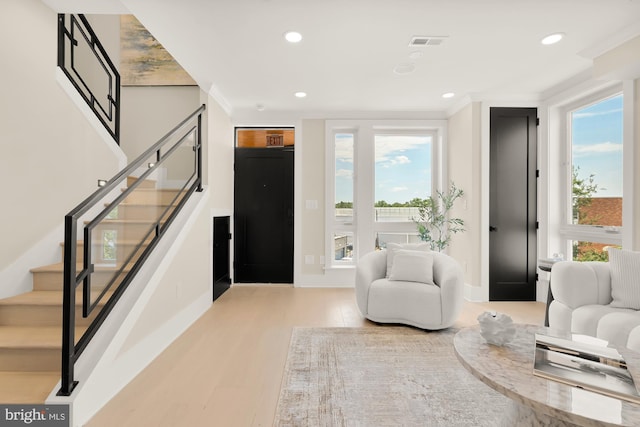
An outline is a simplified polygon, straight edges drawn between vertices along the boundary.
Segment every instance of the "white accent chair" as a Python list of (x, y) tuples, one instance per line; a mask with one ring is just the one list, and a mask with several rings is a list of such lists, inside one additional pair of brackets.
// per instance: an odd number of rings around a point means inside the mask
[(401, 323), (424, 329), (433, 330), (443, 329), (452, 326), (463, 308), (464, 276), (459, 263), (447, 255), (435, 252), (429, 252), (433, 257), (433, 284), (422, 283), (413, 281), (391, 280), (387, 277), (387, 250), (368, 253), (363, 256), (357, 264), (355, 285), (357, 305), (363, 316), (372, 321), (380, 323)]
[(604, 262), (583, 262), (563, 261), (553, 264), (551, 275), (551, 290), (554, 298), (549, 307), (549, 327), (574, 333), (592, 336), (606, 340), (611, 344), (623, 346), (636, 351), (640, 351), (640, 311), (629, 308), (616, 307), (612, 305), (612, 284), (610, 263)]

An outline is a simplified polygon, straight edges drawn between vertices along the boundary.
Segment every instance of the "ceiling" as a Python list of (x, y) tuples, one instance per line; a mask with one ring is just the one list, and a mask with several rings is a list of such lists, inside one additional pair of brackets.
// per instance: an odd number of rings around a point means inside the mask
[[(264, 107), (264, 112), (294, 112), (299, 115), (327, 117), (341, 113), (394, 112), (446, 112), (469, 100), (496, 99), (540, 99), (564, 81), (589, 72), (594, 57), (640, 33), (640, 0), (238, 0), (113, 0), (112, 7), (125, 8), (135, 15), (174, 56), (204, 89), (210, 92), (233, 115), (258, 114), (258, 104)], [(412, 36), (440, 36), (444, 41), (438, 46), (408, 47)], [(567, 35), (560, 43), (547, 47), (540, 43), (543, 36), (561, 31)], [(282, 35), (289, 30), (299, 31), (304, 38), (297, 44), (289, 44)], [(414, 72), (398, 75), (393, 69), (399, 66), (414, 67)], [(44, 0), (49, 3), (72, 4), (70, 0)], [(307, 92), (307, 98), (299, 99), (293, 95), (298, 91)], [(451, 91), (456, 95), (446, 100), (441, 96)]]

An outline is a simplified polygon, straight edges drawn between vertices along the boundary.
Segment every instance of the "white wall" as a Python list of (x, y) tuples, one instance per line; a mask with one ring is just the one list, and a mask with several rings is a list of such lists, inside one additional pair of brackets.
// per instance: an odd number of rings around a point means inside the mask
[(234, 127), (228, 115), (212, 97), (204, 95), (203, 101), (207, 106), (205, 125), (207, 130), (208, 142), (203, 155), (205, 165), (204, 180), (209, 186), (212, 196), (211, 208), (219, 212), (228, 212), (229, 216), (233, 210), (234, 197), (234, 157), (235, 153), (234, 136)]
[(122, 103), (121, 132), (121, 147), (131, 161), (137, 157), (176, 126), (180, 122), (200, 106), (200, 88), (196, 86), (177, 86), (155, 87), (122, 87), (121, 92)]
[[(301, 141), (296, 141), (296, 149), (301, 151), (301, 164), (296, 167), (300, 169), (300, 199), (296, 204), (296, 208), (300, 210), (299, 218), (301, 223), (301, 232), (303, 237), (300, 243), (301, 256), (299, 260), (300, 272), (305, 275), (322, 275), (324, 265), (320, 263), (320, 257), (325, 255), (325, 127), (325, 120), (301, 120)], [(310, 254), (313, 258), (313, 263), (307, 265), (304, 258)]]
[(212, 225), (209, 210), (205, 208), (199, 214), (176, 252), (175, 256), (168, 264), (163, 266), (166, 270), (165, 274), (160, 278), (157, 288), (145, 306), (137, 322), (130, 332), (121, 349), (121, 355), (135, 347), (158, 330), (163, 328), (165, 324), (196, 301), (204, 294), (210, 295), (208, 300), (212, 301), (212, 282), (209, 267), (211, 263)]
[[(635, 176), (634, 177), (635, 188), (640, 189), (640, 167), (637, 166), (640, 165), (640, 79), (635, 79), (635, 116), (634, 120), (635, 142), (635, 156), (634, 165), (637, 165), (634, 169)], [(640, 227), (639, 220), (636, 220), (635, 232), (633, 236), (633, 241), (632, 250), (640, 250)], [(636, 219), (640, 217), (640, 195), (636, 194), (635, 202), (633, 208), (633, 214)]]
[(481, 183), (480, 142), (480, 103), (474, 102), (467, 105), (449, 118), (448, 131), (448, 167), (449, 181), (454, 183), (465, 192), (463, 198), (456, 202), (451, 212), (451, 216), (460, 218), (465, 221), (465, 232), (454, 235), (447, 253), (462, 264), (465, 274), (465, 283), (476, 287), (480, 286), (480, 230)]
[[(0, 5), (0, 34), (3, 63), (2, 78), (5, 83), (0, 101), (0, 116), (3, 124), (0, 128), (0, 181), (3, 203), (0, 231), (4, 244), (0, 246), (0, 273), (8, 268), (44, 236), (61, 226), (65, 214), (96, 189), (97, 179), (113, 176), (117, 170), (118, 159), (56, 81), (57, 29), (57, 15), (38, 0), (4, 0)], [(59, 247), (52, 247), (52, 251), (59, 254)], [(12, 285), (3, 281), (0, 286), (6, 287)], [(59, 241), (64, 237), (60, 232)]]

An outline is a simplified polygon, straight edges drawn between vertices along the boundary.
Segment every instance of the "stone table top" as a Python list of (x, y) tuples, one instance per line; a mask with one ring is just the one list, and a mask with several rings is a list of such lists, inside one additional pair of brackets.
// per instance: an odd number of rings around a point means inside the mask
[[(454, 338), (454, 346), (457, 357), (461, 364), (476, 377), (486, 384), (514, 401), (532, 409), (563, 421), (583, 426), (640, 426), (640, 405), (614, 398), (533, 375), (533, 369), (535, 346), (535, 333), (550, 333), (550, 328), (531, 325), (516, 325), (516, 335), (511, 342), (501, 347), (486, 343), (480, 334), (480, 329), (478, 325), (459, 331)], [(637, 386), (640, 383), (631, 367), (638, 368), (637, 354), (619, 350), (626, 360)]]

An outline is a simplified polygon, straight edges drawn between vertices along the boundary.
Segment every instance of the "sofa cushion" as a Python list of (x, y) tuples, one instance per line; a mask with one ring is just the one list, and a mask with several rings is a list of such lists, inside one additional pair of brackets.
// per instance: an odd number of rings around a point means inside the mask
[(607, 341), (611, 344), (624, 347), (627, 346), (629, 335), (634, 328), (640, 325), (640, 313), (633, 311), (628, 311), (624, 310), (610, 313), (602, 316), (598, 324), (596, 336)]
[(616, 312), (631, 311), (632, 310), (613, 307), (610, 305), (596, 305), (586, 305), (574, 309), (571, 318), (571, 332), (597, 337), (597, 331), (599, 322), (605, 315)]
[(628, 348), (637, 352), (640, 352), (640, 326), (636, 326), (636, 327), (632, 329), (628, 336), (627, 342), (625, 346)]
[(410, 250), (423, 251), (427, 252), (430, 251), (430, 246), (426, 243), (411, 243), (403, 244), (391, 243), (387, 243), (386, 247), (387, 255), (387, 260), (386, 277), (388, 278), (392, 268), (394, 259), (397, 251), (400, 250)]
[(433, 285), (427, 285), (422, 283), (402, 281), (392, 281), (383, 278), (372, 282), (369, 290), (367, 318), (376, 322), (391, 323), (403, 323), (427, 329), (434, 328), (442, 323), (442, 311), (452, 309), (448, 307), (441, 307), (440, 287)]
[(636, 310), (640, 310), (640, 252), (629, 251), (615, 248), (609, 248), (609, 260), (611, 271), (611, 289), (613, 301), (611, 303), (612, 307), (628, 308)]
[(389, 276), (389, 280), (394, 281), (404, 281), (417, 282), (429, 284), (434, 284), (433, 279), (433, 258), (432, 254), (423, 251), (405, 250), (396, 250), (394, 259)]

